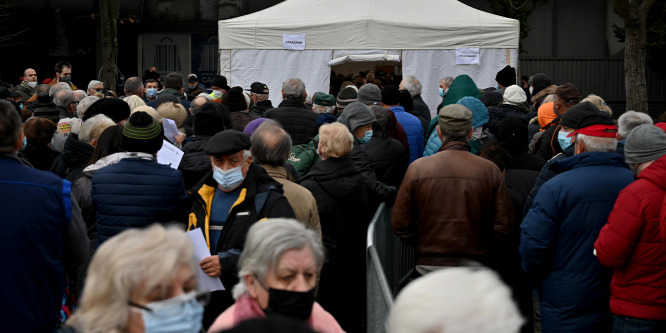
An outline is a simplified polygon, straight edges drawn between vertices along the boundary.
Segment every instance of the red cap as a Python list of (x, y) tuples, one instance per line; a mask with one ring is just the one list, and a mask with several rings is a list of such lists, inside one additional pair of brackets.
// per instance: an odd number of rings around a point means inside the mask
[(665, 131), (666, 131), (666, 123), (664, 122), (660, 122), (653, 125), (660, 128)]
[(594, 125), (581, 128), (567, 135), (567, 137), (571, 137), (576, 134), (582, 134), (590, 136), (598, 137), (615, 138), (617, 134), (617, 125), (599, 125)]

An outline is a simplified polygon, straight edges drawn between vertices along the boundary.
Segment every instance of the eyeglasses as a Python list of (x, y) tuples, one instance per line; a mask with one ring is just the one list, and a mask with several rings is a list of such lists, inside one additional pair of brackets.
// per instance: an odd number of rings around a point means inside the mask
[(181, 312), (189, 302), (193, 301), (205, 306), (207, 305), (210, 299), (210, 293), (207, 291), (203, 291), (197, 292), (193, 291), (191, 292), (161, 301), (155, 302), (150, 305), (142, 305), (129, 301), (128, 304), (132, 307), (147, 311), (161, 317), (171, 317)]
[(104, 91), (103, 88), (99, 88), (95, 89), (96, 92), (100, 92), (100, 93)]

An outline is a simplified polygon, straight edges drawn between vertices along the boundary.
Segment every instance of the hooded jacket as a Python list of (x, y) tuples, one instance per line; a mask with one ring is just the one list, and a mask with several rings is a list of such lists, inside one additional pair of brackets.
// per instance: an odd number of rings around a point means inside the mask
[[(467, 75), (459, 75), (454, 79), (449, 88), (442, 103), (439, 107), (440, 109), (445, 106), (457, 103), (461, 98), (469, 96), (479, 99), (481, 98), (481, 94), (478, 88), (472, 79)], [(431, 119), (426, 135), (428, 139), (438, 123), (438, 116), (436, 116)]]
[(65, 142), (63, 152), (54, 161), (50, 171), (67, 180), (74, 181), (80, 176), (83, 169), (90, 160), (94, 151), (94, 147), (87, 143), (82, 142), (78, 140), (78, 135), (74, 133), (70, 133)]
[(666, 156), (662, 156), (639, 174), (637, 180), (626, 187), (619, 195), (608, 219), (608, 223), (603, 227), (594, 245), (598, 260), (605, 266), (614, 269), (611, 284), (610, 309), (613, 314), (637, 318), (662, 321), (666, 320), (666, 242), (660, 235), (660, 214), (666, 193)]
[(609, 331), (611, 319), (608, 303), (611, 271), (603, 267), (593, 254), (593, 244), (606, 222), (620, 191), (634, 180), (631, 172), (623, 167), (620, 157), (613, 152), (588, 152), (555, 162), (550, 167), (560, 173), (542, 186), (537, 195), (531, 208), (522, 222), (520, 250), (523, 268), (541, 296), (541, 307), (542, 327), (544, 332), (594, 332)]

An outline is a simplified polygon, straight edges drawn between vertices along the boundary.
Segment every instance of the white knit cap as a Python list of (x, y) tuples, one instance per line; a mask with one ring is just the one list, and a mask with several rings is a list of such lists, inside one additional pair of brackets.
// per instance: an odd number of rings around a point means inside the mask
[(523, 89), (517, 85), (511, 85), (505, 89), (503, 97), (503, 103), (508, 104), (516, 105), (520, 105), (526, 102), (527, 97)]

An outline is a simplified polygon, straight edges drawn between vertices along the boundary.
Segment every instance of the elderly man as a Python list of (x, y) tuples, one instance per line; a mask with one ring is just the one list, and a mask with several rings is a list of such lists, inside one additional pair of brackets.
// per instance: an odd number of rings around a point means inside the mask
[(98, 80), (91, 80), (88, 85), (87, 91), (87, 95), (90, 96), (95, 94), (96, 93), (103, 93), (104, 91), (104, 87), (102, 82)]
[(49, 83), (49, 86), (52, 86), (58, 83), (65, 83), (73, 90), (77, 90), (77, 88), (72, 82), (72, 66), (69, 62), (63, 61), (58, 61), (55, 66), (56, 77)]
[(406, 90), (409, 92), (413, 102), (413, 109), (415, 113), (419, 116), (423, 117), (427, 122), (431, 121), (432, 116), (429, 108), (421, 96), (422, 90), (422, 85), (419, 81), (416, 76), (412, 75), (408, 75), (404, 77), (399, 86), (399, 90)]
[(318, 92), (314, 94), (312, 110), (318, 114), (317, 121), (317, 125), (320, 126), (324, 124), (331, 123), (337, 121), (337, 117), (332, 114), (335, 112), (335, 96), (321, 92)]
[(269, 89), (266, 84), (259, 82), (252, 82), (250, 89), (250, 94), (253, 101), (252, 105), (249, 112), (253, 117), (258, 118), (263, 116), (264, 112), (273, 108), (274, 108), (269, 98)]
[(393, 231), (406, 243), (416, 247), (416, 268), (412, 277), (416, 277), (446, 266), (462, 266), (481, 267), (490, 264), (490, 254), (496, 241), (506, 237), (514, 227), (513, 208), (502, 174), (494, 163), (471, 153), (468, 141), (473, 133), (473, 113), (466, 107), (459, 104), (451, 104), (441, 109), (439, 114), (437, 132), (443, 144), (439, 151), (434, 155), (417, 160), (409, 166), (402, 183), (393, 209), (392, 222)]
[(660, 226), (660, 214), (666, 193), (666, 132), (655, 126), (646, 123), (635, 128), (626, 136), (625, 157), (637, 180), (625, 188), (620, 193), (610, 214), (606, 225), (602, 228), (598, 238), (594, 245), (597, 256), (602, 265), (614, 269), (611, 284), (610, 311), (614, 316), (613, 332), (666, 332), (666, 252), (666, 239), (660, 236), (666, 233)]
[(35, 70), (31, 68), (27, 68), (24, 72), (24, 79), (21, 83), (16, 89), (15, 91), (20, 94), (23, 101), (27, 101), (33, 96), (35, 92), (34, 90), (38, 83), (37, 80), (38, 78)]
[(242, 132), (231, 129), (217, 133), (209, 139), (204, 148), (205, 153), (209, 155), (212, 172), (205, 177), (190, 191), (194, 201), (189, 218), (188, 230), (200, 229), (206, 240), (212, 256), (203, 259), (199, 264), (205, 273), (213, 277), (219, 277), (227, 290), (213, 293), (213, 297), (204, 315), (204, 326), (208, 326), (221, 312), (233, 303), (230, 290), (238, 281), (237, 263), (242, 251), (247, 231), (254, 222), (267, 218), (281, 217), (294, 218), (294, 213), (287, 199), (282, 195), (283, 191), (280, 184), (269, 176), (266, 171), (254, 163), (250, 152), (251, 142), (250, 137)]
[(625, 168), (619, 155), (615, 153), (617, 127), (608, 121), (608, 117), (600, 111), (591, 103), (586, 102), (579, 105), (587, 112), (582, 112), (574, 119), (576, 130), (565, 136), (571, 140), (575, 150), (573, 157), (554, 162), (550, 167), (560, 173), (542, 186), (521, 225), (520, 250), (523, 268), (541, 297), (542, 332), (609, 332), (611, 319), (608, 307), (610, 272), (603, 268), (593, 254), (593, 244), (606, 221), (616, 199), (621, 190), (634, 180), (630, 171)]
[(307, 93), (303, 81), (297, 78), (289, 78), (282, 85), (282, 96), (284, 100), (280, 103), (278, 107), (267, 111), (264, 115), (263, 118), (273, 119), (280, 123), (290, 136), (294, 145), (306, 143), (308, 139), (315, 137), (317, 134), (317, 114), (306, 108), (304, 103), (307, 97)]
[(624, 150), (625, 140), (630, 132), (635, 128), (641, 125), (647, 124), (652, 125), (653, 121), (651, 117), (646, 113), (631, 111), (626, 111), (619, 117), (617, 122), (618, 128), (617, 138), (618, 140), (618, 146), (617, 151), (624, 159)]
[(126, 96), (130, 96), (135, 95), (142, 98), (143, 100), (144, 94), (144, 85), (140, 78), (136, 77), (130, 77), (125, 81), (124, 88), (124, 92)]

